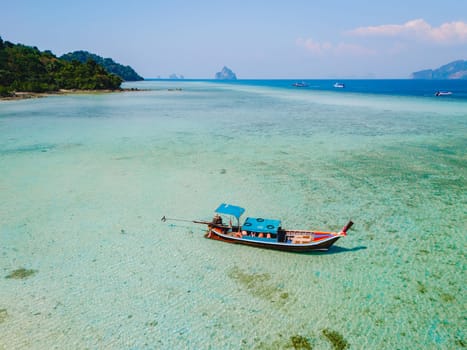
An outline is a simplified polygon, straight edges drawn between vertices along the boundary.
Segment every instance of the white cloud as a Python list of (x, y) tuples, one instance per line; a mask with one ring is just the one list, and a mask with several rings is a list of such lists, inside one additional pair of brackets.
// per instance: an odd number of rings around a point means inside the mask
[(317, 42), (310, 38), (307, 39), (299, 38), (295, 41), (297, 45), (305, 48), (309, 51), (314, 54), (322, 54), (330, 49), (333, 46), (329, 43), (323, 43)]
[(402, 24), (393, 24), (374, 26), (362, 27), (349, 31), (348, 34), (356, 36), (362, 36), (366, 37), (370, 36), (381, 37), (399, 37), (425, 40), (440, 43), (460, 43), (467, 42), (467, 23), (461, 21), (445, 23), (437, 27), (433, 27), (423, 19), (415, 19)]
[[(347, 41), (332, 42), (318, 41), (311, 38), (300, 38), (296, 39), (296, 45), (303, 48), (315, 56), (336, 56), (343, 57), (347, 56), (360, 57), (374, 57), (382, 55), (398, 56), (407, 52), (416, 50), (417, 43), (425, 47), (427, 43), (431, 46), (435, 45), (451, 46), (464, 45), (467, 41), (467, 23), (461, 21), (445, 23), (437, 27), (433, 27), (423, 19), (415, 19), (402, 24), (391, 24), (374, 26), (362, 27), (357, 28), (341, 34), (347, 34)], [(361, 40), (368, 37), (380, 38), (376, 41)], [(381, 40), (381, 38), (387, 38), (392, 40)], [(351, 43), (349, 39), (353, 39)]]
[(375, 53), (374, 51), (358, 45), (344, 43), (334, 44), (327, 42), (320, 42), (316, 41), (311, 38), (304, 39), (299, 37), (296, 41), (297, 45), (304, 48), (313, 54), (318, 55), (325, 55), (329, 54), (340, 55), (350, 55), (354, 56), (371, 55)]

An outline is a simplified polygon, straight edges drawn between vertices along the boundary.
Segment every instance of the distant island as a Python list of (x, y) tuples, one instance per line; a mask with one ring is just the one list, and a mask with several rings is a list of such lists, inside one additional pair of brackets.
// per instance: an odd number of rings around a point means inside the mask
[(215, 75), (215, 79), (220, 80), (236, 80), (237, 78), (235, 73), (231, 70), (228, 67), (224, 66), (221, 71), (216, 73)]
[(108, 73), (114, 74), (118, 76), (124, 81), (140, 81), (145, 79), (137, 74), (133, 68), (129, 66), (125, 66), (115, 62), (110, 58), (104, 58), (95, 54), (80, 50), (68, 53), (61, 56), (60, 55), (60, 59), (70, 62), (74, 60), (78, 61), (85, 64), (88, 60), (92, 60), (106, 69)]
[(22, 44), (14, 44), (4, 40), (0, 36), (0, 97), (14, 97), (16, 92), (30, 92), (34, 93), (53, 92), (61, 90), (119, 90), (123, 79), (114, 74), (109, 73), (100, 65), (93, 60), (89, 60), (84, 63), (74, 60), (70, 62), (56, 57), (52, 52), (47, 50), (42, 52), (36, 47), (27, 46)]
[(172, 73), (169, 77), (169, 79), (173, 80), (177, 80), (181, 79), (181, 80), (185, 79), (183, 75), (177, 75), (176, 73)]
[(412, 79), (467, 79), (467, 61), (463, 60), (457, 60), (433, 70), (434, 69), (428, 69), (419, 71), (412, 73)]

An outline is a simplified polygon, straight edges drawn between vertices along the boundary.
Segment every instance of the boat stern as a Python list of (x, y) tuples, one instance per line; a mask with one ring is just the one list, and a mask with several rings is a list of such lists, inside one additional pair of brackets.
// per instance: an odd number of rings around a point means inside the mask
[(339, 235), (343, 236), (347, 236), (347, 231), (352, 227), (354, 223), (350, 220), (348, 222), (342, 229), (339, 233)]

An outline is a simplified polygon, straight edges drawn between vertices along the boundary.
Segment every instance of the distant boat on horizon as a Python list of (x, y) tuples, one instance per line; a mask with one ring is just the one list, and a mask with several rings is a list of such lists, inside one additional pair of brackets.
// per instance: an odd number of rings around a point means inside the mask
[(437, 91), (435, 94), (435, 96), (448, 96), (452, 95), (452, 92), (448, 91)]
[(292, 86), (297, 87), (308, 87), (308, 84), (306, 82), (302, 81), (303, 82), (296, 82), (292, 84)]
[(335, 87), (333, 88), (345, 88), (345, 84), (343, 83), (336, 82), (333, 86)]

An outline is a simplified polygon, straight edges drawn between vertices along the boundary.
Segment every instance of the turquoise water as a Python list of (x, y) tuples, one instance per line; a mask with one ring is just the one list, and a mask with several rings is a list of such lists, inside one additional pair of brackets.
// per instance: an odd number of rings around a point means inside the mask
[[(155, 81), (128, 85), (149, 90), (111, 94), (58, 96), (32, 100), (0, 102), (0, 333), (0, 349), (286, 349), (301, 348), (332, 349), (332, 343), (325, 334), (336, 331), (352, 349), (457, 349), (466, 347), (466, 247), (467, 103), (462, 100), (304, 90), (242, 84)], [(356, 226), (327, 253), (295, 254), (237, 246), (203, 239), (203, 227), (180, 222), (162, 223), (160, 217), (208, 220), (221, 201), (244, 206), (247, 214), (282, 219), (284, 227), (339, 230), (351, 217)], [(20, 268), (35, 270), (26, 279), (4, 278)]]

